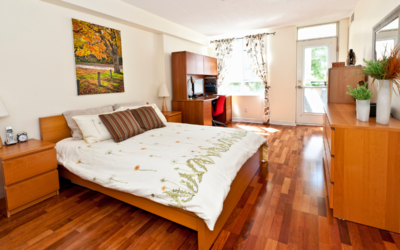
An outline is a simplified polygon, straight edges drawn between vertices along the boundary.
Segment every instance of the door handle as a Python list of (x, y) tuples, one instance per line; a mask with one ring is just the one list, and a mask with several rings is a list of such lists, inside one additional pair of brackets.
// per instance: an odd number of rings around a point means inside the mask
[(297, 86), (298, 89), (302, 89), (304, 87), (300, 86)]

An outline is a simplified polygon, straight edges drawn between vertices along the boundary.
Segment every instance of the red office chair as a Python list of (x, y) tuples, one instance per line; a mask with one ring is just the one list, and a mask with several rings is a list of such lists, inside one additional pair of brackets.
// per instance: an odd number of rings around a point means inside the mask
[(227, 126), (224, 123), (214, 120), (214, 116), (215, 117), (222, 114), (224, 111), (225, 102), (226, 96), (222, 95), (217, 99), (218, 100), (213, 101), (212, 118), (213, 116), (212, 122), (213, 126), (221, 125), (225, 127)]

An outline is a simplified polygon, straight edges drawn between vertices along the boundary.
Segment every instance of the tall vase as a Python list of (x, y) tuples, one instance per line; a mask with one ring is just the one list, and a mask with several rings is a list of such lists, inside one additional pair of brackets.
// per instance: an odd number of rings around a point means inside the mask
[(389, 124), (390, 115), (391, 109), (391, 99), (392, 83), (387, 80), (379, 80), (379, 83), (377, 91), (378, 94), (377, 99), (376, 121), (376, 122), (380, 124), (385, 125)]

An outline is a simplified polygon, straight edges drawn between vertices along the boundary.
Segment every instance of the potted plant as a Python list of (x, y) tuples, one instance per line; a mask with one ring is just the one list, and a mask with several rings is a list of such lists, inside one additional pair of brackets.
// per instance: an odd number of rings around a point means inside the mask
[(400, 94), (400, 45), (396, 45), (396, 46), (387, 56), (386, 49), (383, 54), (381, 59), (375, 61), (373, 60), (368, 61), (364, 59), (366, 66), (362, 68), (361, 74), (367, 75), (373, 78), (373, 83), (377, 79), (379, 83), (377, 89), (377, 101), (376, 122), (385, 125), (389, 123), (391, 107), (391, 99), (393, 84), (394, 84), (399, 92)]
[(356, 104), (357, 120), (365, 122), (369, 122), (370, 110), (370, 100), (372, 96), (372, 94), (370, 90), (366, 88), (367, 83), (363, 86), (358, 85), (355, 89), (350, 86), (348, 86), (349, 92), (346, 92), (346, 94), (350, 95), (354, 98), (356, 99)]

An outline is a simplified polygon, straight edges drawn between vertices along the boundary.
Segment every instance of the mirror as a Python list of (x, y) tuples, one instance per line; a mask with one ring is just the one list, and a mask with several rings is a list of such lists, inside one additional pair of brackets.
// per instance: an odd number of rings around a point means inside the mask
[(399, 18), (396, 18), (395, 20), (388, 24), (376, 33), (375, 50), (375, 59), (382, 59), (384, 54), (388, 56), (390, 52), (395, 46), (398, 42), (398, 38)]
[(373, 28), (373, 51), (374, 59), (377, 60), (381, 59), (385, 55), (389, 55), (390, 51), (395, 47), (400, 40), (399, 26), (400, 18), (400, 6), (399, 6), (390, 13)]

